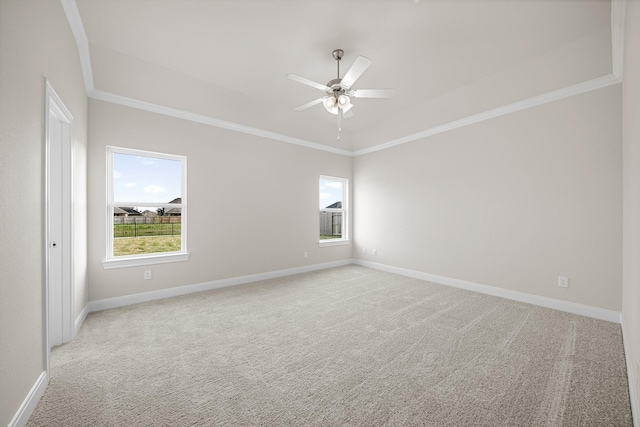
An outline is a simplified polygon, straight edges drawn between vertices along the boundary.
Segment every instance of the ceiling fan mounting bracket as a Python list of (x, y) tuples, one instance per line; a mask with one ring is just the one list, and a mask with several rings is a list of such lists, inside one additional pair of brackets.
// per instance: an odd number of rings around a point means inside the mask
[(344, 54), (344, 51), (341, 49), (334, 49), (332, 53), (333, 58), (337, 61), (340, 61), (342, 58)]

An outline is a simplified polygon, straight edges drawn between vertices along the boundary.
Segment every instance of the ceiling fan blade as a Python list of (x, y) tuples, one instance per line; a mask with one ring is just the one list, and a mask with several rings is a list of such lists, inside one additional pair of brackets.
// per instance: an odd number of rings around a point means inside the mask
[(355, 82), (364, 72), (371, 64), (373, 62), (367, 58), (362, 56), (358, 56), (355, 61), (342, 79), (341, 82), (341, 86), (345, 88), (350, 88)]
[(320, 103), (323, 101), (324, 97), (320, 97), (322, 98), (319, 98), (310, 102), (298, 107), (294, 108), (294, 110), (299, 111), (301, 111), (311, 107)]
[(349, 111), (344, 112), (342, 116), (344, 118), (342, 119), (347, 119), (353, 116), (354, 114), (352, 109), (347, 110)]
[(288, 74), (287, 78), (312, 87), (325, 91), (330, 91), (331, 89), (327, 86), (313, 81), (298, 75), (294, 74)]
[(351, 91), (350, 95), (356, 98), (392, 98), (395, 94), (395, 89), (359, 89)]

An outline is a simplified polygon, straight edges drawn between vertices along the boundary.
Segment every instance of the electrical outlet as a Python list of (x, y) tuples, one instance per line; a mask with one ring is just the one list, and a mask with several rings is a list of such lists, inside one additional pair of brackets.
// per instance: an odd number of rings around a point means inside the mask
[(151, 280), (152, 278), (152, 270), (144, 270), (144, 279), (147, 280)]
[(569, 286), (569, 278), (564, 276), (559, 276), (558, 279), (558, 286), (564, 288), (568, 288)]
[(378, 254), (377, 249), (373, 249), (372, 251), (372, 255), (375, 256), (379, 255)]
[(309, 255), (308, 257), (308, 253), (309, 252), (305, 251), (303, 253), (303, 258), (308, 259)]

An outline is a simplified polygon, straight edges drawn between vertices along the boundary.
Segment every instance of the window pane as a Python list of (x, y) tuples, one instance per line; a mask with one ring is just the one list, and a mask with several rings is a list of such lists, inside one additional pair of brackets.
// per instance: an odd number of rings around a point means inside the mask
[(334, 239), (338, 239), (342, 238), (342, 212), (332, 212), (320, 211), (320, 240)]
[(181, 238), (182, 224), (180, 215), (158, 215), (156, 208), (139, 208), (123, 206), (114, 207), (113, 256), (121, 256), (168, 252), (176, 252), (181, 250)]
[(344, 185), (342, 180), (334, 180), (327, 178), (320, 178), (319, 185), (319, 195), (320, 209), (327, 208), (342, 208), (343, 206)]
[(181, 161), (119, 153), (113, 153), (113, 201), (131, 201), (149, 203), (172, 203), (181, 197), (182, 165)]
[(112, 246), (106, 258), (125, 258), (129, 256), (157, 254), (162, 253), (178, 253), (186, 251), (186, 236), (182, 236), (187, 227), (183, 215), (186, 208), (183, 192), (184, 186), (183, 175), (186, 170), (186, 158), (180, 156), (108, 147), (112, 167), (109, 171), (109, 182), (112, 188), (108, 195), (107, 206), (111, 207), (112, 225), (107, 229), (108, 239)]

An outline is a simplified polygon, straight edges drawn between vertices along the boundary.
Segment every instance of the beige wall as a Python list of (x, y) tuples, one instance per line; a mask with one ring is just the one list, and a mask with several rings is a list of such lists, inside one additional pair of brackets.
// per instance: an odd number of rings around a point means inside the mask
[(76, 316), (87, 301), (85, 249), (86, 231), (83, 225), (85, 216), (85, 161), (87, 106), (76, 46), (60, 2), (47, 0), (0, 0), (0, 207), (0, 266), (0, 425), (7, 425), (15, 415), (28, 393), (44, 369), (43, 305), (44, 301), (44, 202), (44, 124), (45, 76), (73, 115), (75, 169), (75, 216), (78, 220), (76, 232), (75, 289)]
[[(351, 178), (351, 158), (235, 132), (99, 101), (91, 100), (89, 107), (90, 122), (89, 131), (89, 257), (90, 301), (216, 280), (298, 267), (351, 258), (351, 245), (318, 248), (318, 179), (320, 174)], [(101, 262), (105, 257), (105, 158), (107, 145), (170, 153), (187, 156), (188, 184), (188, 249), (191, 255), (188, 261), (148, 266), (104, 270)], [(142, 280), (145, 269), (153, 269), (153, 280)], [(308, 251), (309, 259), (303, 259), (303, 251)]]
[[(618, 311), (621, 307), (621, 207), (622, 203), (620, 86), (613, 86), (465, 127), (411, 143), (354, 158), (355, 247), (354, 256), (360, 259), (476, 283)], [(561, 289), (556, 284), (559, 275), (570, 277), (570, 289)], [(375, 247), (379, 256), (370, 255)]]
[[(532, 58), (450, 91), (428, 100), (412, 108), (401, 111), (382, 122), (356, 132), (354, 143), (354, 150), (362, 149), (374, 143), (382, 143), (493, 109), (604, 76), (611, 73), (611, 30), (607, 27)], [(610, 5), (602, 1), (601, 6), (606, 10)]]
[(622, 97), (623, 101), (623, 183), (624, 193), (623, 224), (624, 228), (623, 249), (623, 303), (622, 307), (628, 357), (631, 362), (631, 376), (635, 382), (636, 409), (640, 409), (640, 371), (640, 293), (640, 3), (633, 1), (627, 1), (625, 49), (625, 60)]

